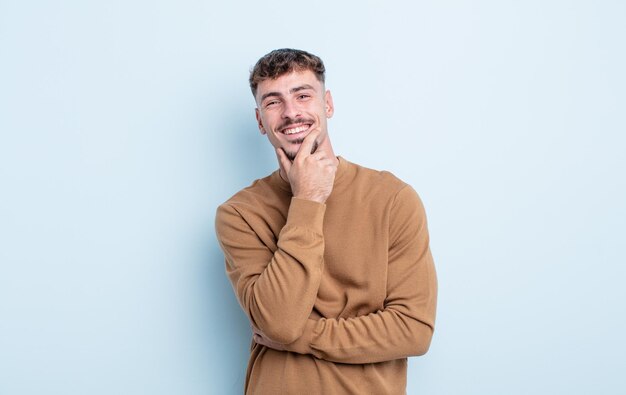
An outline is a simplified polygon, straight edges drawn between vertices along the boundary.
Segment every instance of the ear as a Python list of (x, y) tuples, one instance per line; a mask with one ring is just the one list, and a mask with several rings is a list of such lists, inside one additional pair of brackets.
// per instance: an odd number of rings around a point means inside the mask
[(267, 134), (263, 126), (261, 117), (260, 112), (258, 108), (255, 108), (255, 114), (260, 132), (263, 135)]
[(330, 90), (326, 90), (325, 95), (325, 108), (326, 116), (327, 118), (331, 118), (333, 116), (334, 112), (334, 106), (332, 96)]

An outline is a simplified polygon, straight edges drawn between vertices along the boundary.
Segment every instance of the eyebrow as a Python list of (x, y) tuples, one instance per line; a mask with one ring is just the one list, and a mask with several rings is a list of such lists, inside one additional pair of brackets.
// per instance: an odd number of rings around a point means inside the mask
[[(289, 90), (289, 93), (294, 93), (299, 91), (308, 89), (315, 90), (314, 87), (308, 84), (303, 84), (305, 85), (298, 86), (293, 88)], [(275, 92), (269, 92), (263, 95), (262, 94), (261, 101), (263, 101), (269, 97), (280, 97), (284, 96), (279, 92), (277, 92), (273, 91)]]

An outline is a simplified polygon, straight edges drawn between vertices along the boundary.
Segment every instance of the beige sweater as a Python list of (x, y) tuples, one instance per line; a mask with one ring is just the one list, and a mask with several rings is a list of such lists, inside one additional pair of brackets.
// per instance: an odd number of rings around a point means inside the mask
[(430, 250), (425, 212), (418, 196), (412, 188), (387, 172), (379, 172), (355, 165), (340, 157), (332, 194), (324, 204), (292, 197), (289, 184), (282, 179), (277, 171), (239, 192), (218, 208), (216, 219), (217, 235), (225, 256), (227, 273), (242, 307), (252, 324), (273, 341), (285, 344), (288, 351), (278, 351), (252, 342), (245, 387), (245, 394), (405, 394), (407, 357), (424, 354), (428, 350), (434, 327), (437, 287), (436, 275)]

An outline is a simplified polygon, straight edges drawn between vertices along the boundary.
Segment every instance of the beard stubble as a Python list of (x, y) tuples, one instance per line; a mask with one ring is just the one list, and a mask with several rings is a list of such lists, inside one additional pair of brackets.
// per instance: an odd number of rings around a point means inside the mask
[[(283, 146), (283, 151), (292, 163), (297, 155), (298, 151), (294, 152), (290, 151), (287, 151)], [(314, 141), (311, 153), (312, 154), (317, 150), (318, 146), (319, 145), (317, 141)], [(300, 144), (304, 141), (304, 137), (299, 139), (295, 140), (291, 143), (296, 144)]]

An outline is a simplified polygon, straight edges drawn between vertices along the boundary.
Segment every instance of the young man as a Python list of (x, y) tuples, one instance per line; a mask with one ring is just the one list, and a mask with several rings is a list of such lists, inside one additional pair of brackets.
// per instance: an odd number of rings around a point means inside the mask
[(328, 134), (327, 121), (334, 113), (332, 95), (324, 86), (325, 68), (319, 57), (300, 50), (280, 49), (271, 52), (260, 59), (251, 72), (250, 85), (257, 105), (256, 116), (261, 133), (267, 136), (277, 155), (279, 170), (243, 189), (217, 209), (216, 231), (225, 256), (226, 270), (241, 305), (250, 320), (254, 334), (245, 387), (245, 394), (404, 394), (406, 390), (407, 356), (423, 355), (428, 350), (434, 327), (437, 287), (424, 210), (419, 197), (411, 187), (389, 173), (364, 168), (335, 155)]

